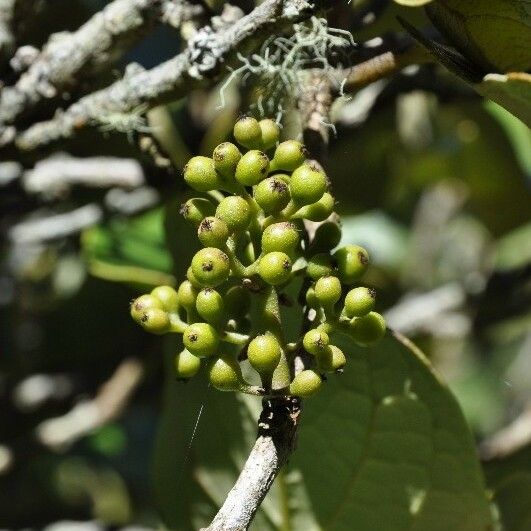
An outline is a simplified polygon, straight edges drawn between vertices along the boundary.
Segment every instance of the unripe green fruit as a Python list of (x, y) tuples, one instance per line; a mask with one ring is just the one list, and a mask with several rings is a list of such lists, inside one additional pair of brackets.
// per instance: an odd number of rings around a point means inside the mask
[(266, 177), (267, 177), (269, 169), (269, 160), (266, 154), (258, 150), (251, 150), (244, 154), (238, 163), (236, 168), (235, 177), (237, 181), (245, 186), (253, 186), (257, 184)]
[(286, 207), (290, 200), (289, 186), (281, 179), (275, 176), (262, 180), (259, 184), (254, 187), (253, 194), (254, 198), (260, 207), (263, 209), (266, 214), (279, 212), (281, 210)]
[(223, 248), (224, 247), (229, 236), (229, 229), (226, 223), (221, 219), (212, 216), (204, 218), (199, 225), (198, 230), (198, 238), (203, 245), (209, 247)]
[(200, 289), (205, 286), (198, 280), (194, 274), (191, 265), (187, 270), (187, 271), (186, 275), (187, 279), (193, 287), (197, 289)]
[(307, 332), (304, 336), (303, 341), (303, 346), (306, 351), (310, 354), (317, 355), (322, 352), (328, 347), (329, 343), (329, 337), (327, 333), (323, 331), (316, 329), (312, 329)]
[(274, 121), (270, 119), (263, 119), (259, 121), (259, 125), (261, 130), (261, 149), (266, 150), (270, 149), (275, 146), (279, 139), (280, 135), (280, 130), (278, 124)]
[(163, 309), (163, 305), (161, 301), (157, 298), (152, 295), (145, 294), (141, 296), (134, 300), (130, 306), (130, 315), (136, 322), (140, 324), (143, 317), (145, 313), (148, 309)]
[(346, 364), (346, 358), (343, 352), (337, 347), (333, 345), (329, 345), (324, 351), (320, 353), (316, 356), (319, 370), (326, 372), (331, 372), (342, 371), (342, 370)]
[(173, 312), (177, 310), (178, 304), (178, 295), (174, 288), (170, 286), (158, 286), (151, 291), (151, 295), (155, 297), (160, 301), (162, 305), (162, 309), (168, 312)]
[(170, 327), (170, 322), (169, 317), (167, 312), (161, 309), (155, 308), (150, 308), (145, 311), (140, 319), (140, 323), (143, 328), (147, 331), (156, 334), (162, 334), (168, 331)]
[(312, 286), (307, 289), (305, 297), (306, 303), (310, 308), (318, 309), (320, 305), (319, 301), (316, 296), (315, 294), (315, 290), (313, 286)]
[(308, 154), (303, 144), (294, 140), (288, 140), (279, 144), (276, 149), (272, 162), (272, 166), (275, 170), (279, 169), (287, 171), (293, 171), (305, 161)]
[(219, 344), (219, 336), (215, 329), (209, 323), (195, 323), (188, 326), (183, 333), (183, 342), (186, 348), (193, 354), (200, 357), (209, 356), (215, 353)]
[(325, 253), (319, 253), (313, 256), (312, 256), (308, 263), (306, 271), (307, 276), (308, 276), (314, 280), (318, 280), (320, 278), (324, 276), (331, 275), (334, 269), (332, 259), (329, 254)]
[(214, 166), (214, 161), (210, 158), (202, 156), (196, 156), (189, 160), (184, 169), (184, 179), (191, 188), (201, 192), (205, 192), (217, 189), (222, 188), (223, 183)]
[(215, 169), (223, 176), (228, 179), (233, 179), (235, 175), (236, 167), (242, 156), (238, 148), (235, 144), (228, 142), (223, 142), (214, 149), (212, 157), (214, 162)]
[(185, 220), (197, 226), (205, 217), (213, 215), (215, 212), (215, 207), (213, 203), (207, 199), (203, 198), (192, 198), (181, 205), (180, 212), (183, 216)]
[(177, 292), (179, 303), (182, 307), (188, 310), (195, 308), (195, 303), (198, 292), (196, 288), (189, 280), (184, 280), (180, 285)]
[(314, 165), (308, 164), (303, 164), (293, 171), (290, 182), (290, 188), (291, 196), (294, 202), (301, 205), (310, 205), (320, 200), (325, 192), (327, 187), (327, 182), (326, 175), (317, 169)]
[(237, 318), (245, 316), (249, 311), (251, 300), (250, 295), (247, 289), (240, 285), (230, 287), (225, 294), (224, 299), (225, 307), (228, 314)]
[(311, 249), (316, 252), (329, 251), (334, 248), (340, 243), (341, 237), (341, 229), (337, 223), (330, 221), (323, 223), (317, 228), (311, 245)]
[(225, 281), (229, 277), (230, 269), (229, 258), (224, 252), (216, 248), (208, 247), (197, 252), (193, 257), (191, 265), (193, 275), (198, 282), (204, 286), (209, 287), (214, 287)]
[(316, 281), (315, 288), (315, 294), (317, 298), (322, 306), (332, 306), (340, 299), (342, 291), (341, 282), (336, 276), (325, 276)]
[(261, 147), (262, 141), (262, 131), (258, 122), (255, 118), (249, 117), (242, 117), (235, 123), (233, 131), (234, 137), (239, 144), (248, 149), (256, 149)]
[(295, 225), (290, 222), (281, 222), (270, 225), (263, 231), (261, 240), (262, 250), (263, 253), (268, 253), (278, 251), (285, 253), (289, 256), (293, 256), (295, 253), (299, 244), (300, 239), (298, 231)]
[(352, 245), (348, 245), (338, 249), (333, 255), (336, 261), (339, 276), (343, 283), (351, 284), (360, 278), (365, 272), (369, 263), (369, 256), (366, 250), (360, 246)]
[(355, 342), (365, 346), (375, 343), (382, 338), (386, 330), (386, 325), (385, 320), (382, 315), (373, 311), (364, 316), (353, 319), (350, 325), (351, 331), (351, 335)]
[(298, 210), (292, 217), (294, 219), (305, 219), (316, 222), (324, 221), (331, 215), (334, 210), (335, 204), (335, 199), (329, 192), (325, 192), (319, 200), (313, 204), (307, 205)]
[(230, 356), (222, 356), (211, 365), (209, 372), (209, 379), (211, 384), (217, 389), (223, 391), (238, 391), (244, 383), (240, 365), (237, 360)]
[(239, 196), (227, 196), (219, 204), (216, 210), (216, 216), (227, 224), (230, 233), (235, 232), (242, 232), (247, 228), (251, 220), (251, 210), (246, 200)]
[(281, 348), (279, 343), (275, 336), (269, 333), (267, 333), (256, 337), (249, 343), (247, 351), (248, 360), (254, 369), (261, 374), (272, 374), (278, 365), (281, 357)]
[(196, 375), (200, 368), (201, 362), (199, 358), (191, 353), (186, 349), (177, 354), (175, 358), (174, 363), (176, 374), (177, 379), (182, 380), (187, 380)]
[(224, 302), (220, 293), (212, 288), (205, 288), (198, 293), (196, 300), (196, 309), (199, 315), (208, 322), (214, 324), (218, 323), (224, 318)]
[(261, 278), (267, 283), (271, 285), (278, 285), (288, 281), (291, 273), (292, 264), (288, 255), (282, 252), (271, 252), (264, 255), (260, 260), (258, 264), (258, 272)]
[(322, 380), (319, 374), (315, 370), (307, 369), (309, 370), (304, 370), (295, 376), (289, 387), (289, 391), (291, 395), (302, 397), (306, 397), (315, 394), (320, 388), (322, 384)]
[(358, 317), (366, 315), (374, 309), (376, 293), (374, 289), (363, 287), (358, 287), (349, 291), (345, 299), (344, 311), (348, 318)]

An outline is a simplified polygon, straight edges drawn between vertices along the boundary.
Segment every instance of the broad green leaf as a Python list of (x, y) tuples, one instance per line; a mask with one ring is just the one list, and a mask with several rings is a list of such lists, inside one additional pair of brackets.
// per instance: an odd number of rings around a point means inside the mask
[(531, 127), (531, 75), (526, 73), (510, 73), (506, 75), (494, 74), (490, 74), (484, 77), (483, 81), (475, 86), (476, 90), (482, 95), (492, 100), (500, 105), (524, 122), (529, 127)]
[(445, 386), (434, 375), (422, 353), (408, 343), (403, 344), (388, 336), (374, 349), (362, 350), (344, 342), (341, 346), (349, 353), (349, 363), (342, 378), (330, 378), (324, 391), (305, 404), (297, 451), (290, 465), (302, 472), (303, 482), (320, 526), (328, 531), (375, 531), (473, 531), (493, 529), (482, 477), (471, 436), (457, 402)]
[(434, 24), (445, 36), (450, 44), (456, 48), (466, 58), (485, 72), (525, 72), (531, 68), (531, 5), (528, 0), (475, 0), (471, 1), (455, 0), (436, 0), (427, 7), (427, 11)]

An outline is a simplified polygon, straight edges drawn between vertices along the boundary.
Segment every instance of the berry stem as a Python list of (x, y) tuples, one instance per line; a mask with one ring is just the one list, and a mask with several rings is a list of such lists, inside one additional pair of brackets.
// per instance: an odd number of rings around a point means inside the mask
[(249, 335), (228, 331), (224, 331), (220, 337), (221, 340), (232, 344), (241, 346), (246, 345), (249, 341), (250, 337)]

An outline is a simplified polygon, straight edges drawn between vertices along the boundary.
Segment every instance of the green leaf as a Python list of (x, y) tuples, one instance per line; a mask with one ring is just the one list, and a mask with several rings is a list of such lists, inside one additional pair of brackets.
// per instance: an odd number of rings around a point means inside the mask
[(305, 405), (298, 446), (290, 466), (302, 472), (304, 486), (320, 526), (325, 530), (390, 531), (408, 530), (423, 531), (472, 531), (492, 529), (492, 520), (471, 435), (457, 403), (446, 387), (436, 378), (422, 353), (407, 340), (401, 343), (389, 335), (374, 349), (362, 350), (343, 340), (341, 345), (350, 357), (344, 376), (330, 378), (325, 390)]
[(445, 36), (449, 43), (472, 63), (486, 72), (498, 72), (503, 73), (525, 71), (531, 69), (531, 5), (528, 0), (476, 0), (472, 1), (454, 0), (436, 0), (428, 6), (427, 11), (434, 24)]
[(531, 127), (531, 75), (526, 73), (511, 73), (506, 75), (494, 74), (489, 74), (485, 76), (482, 82), (475, 86), (476, 90), (482, 95), (492, 100), (500, 105), (517, 117), (529, 127)]

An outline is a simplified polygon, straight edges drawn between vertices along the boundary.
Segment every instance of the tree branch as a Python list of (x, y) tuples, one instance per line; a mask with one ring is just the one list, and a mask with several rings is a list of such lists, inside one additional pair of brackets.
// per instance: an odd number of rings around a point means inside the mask
[[(56, 97), (61, 92), (78, 84), (81, 75), (85, 77), (113, 62), (152, 27), (157, 19), (166, 16), (171, 6), (173, 24), (178, 17), (176, 11), (180, 12), (181, 20), (198, 14), (202, 10), (201, 6), (188, 4), (185, 0), (114, 0), (101, 11), (97, 13), (74, 33), (63, 32), (52, 35), (40, 53), (15, 85), (5, 88), (0, 94), (0, 116), (3, 124), (13, 123), (20, 115), (28, 113), (44, 100)], [(2, 20), (0, 15), (0, 30)]]
[(296, 435), (301, 409), (300, 401), (294, 397), (264, 401), (264, 407), (260, 419), (258, 437), (239, 477), (211, 524), (202, 531), (240, 531), (248, 529), (249, 525), (277, 475), (295, 448)]
[(113, 113), (128, 113), (142, 107), (151, 108), (159, 104), (177, 99), (197, 88), (214, 82), (221, 76), (223, 67), (229, 67), (237, 61), (236, 52), (247, 53), (263, 41), (264, 34), (273, 33), (277, 34), (286, 27), (311, 15), (316, 8), (304, 0), (266, 0), (249, 14), (237, 20), (221, 20), (221, 27), (217, 29), (220, 24), (219, 17), (214, 17), (212, 23), (198, 31), (190, 40), (186, 48), (182, 53), (150, 70), (137, 70), (104, 89), (84, 97), (49, 121), (36, 124), (15, 138), (4, 135), (3, 144), (13, 142), (20, 151), (30, 151), (73, 136), (77, 130), (91, 124), (97, 124)]

